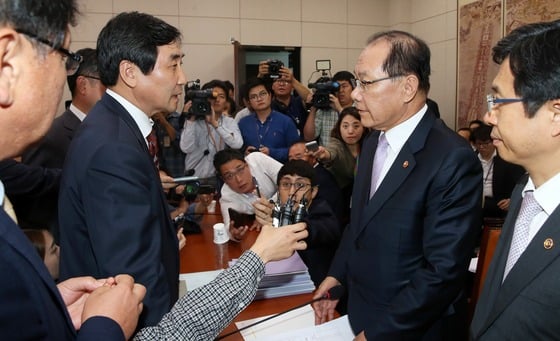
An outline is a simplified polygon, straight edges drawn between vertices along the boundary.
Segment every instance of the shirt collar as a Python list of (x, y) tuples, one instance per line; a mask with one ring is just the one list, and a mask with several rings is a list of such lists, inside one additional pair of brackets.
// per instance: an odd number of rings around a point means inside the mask
[(150, 134), (152, 130), (153, 122), (149, 116), (133, 104), (126, 99), (115, 92), (107, 88), (106, 92), (124, 107), (133, 119), (137, 125), (141, 132), (144, 137), (146, 137)]
[(87, 115), (83, 112), (72, 103), (71, 103), (69, 107), (70, 112), (72, 112), (82, 123), (86, 116)]
[(4, 186), (1, 180), (0, 181), (0, 207), (2, 207), (4, 203), (5, 191)]
[(418, 112), (405, 121), (394, 127), (385, 132), (386, 138), (389, 145), (390, 149), (396, 153), (398, 153), (402, 148), (427, 111), (427, 105), (424, 105)]
[(534, 190), (534, 195), (535, 199), (547, 214), (551, 215), (554, 210), (560, 205), (560, 196), (558, 196), (558, 188), (560, 188), (560, 173), (558, 173), (536, 189), (533, 182), (531, 178), (529, 177), (528, 181), (523, 190), (523, 195), (526, 190)]

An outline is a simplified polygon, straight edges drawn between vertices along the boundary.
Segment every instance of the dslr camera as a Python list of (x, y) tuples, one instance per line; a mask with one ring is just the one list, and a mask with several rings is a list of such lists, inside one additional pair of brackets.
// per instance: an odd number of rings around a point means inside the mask
[(280, 70), (284, 65), (282, 61), (275, 59), (268, 61), (269, 73), (269, 77), (273, 79), (276, 79), (280, 77)]
[(311, 89), (315, 89), (312, 99), (312, 104), (315, 108), (320, 109), (330, 109), (330, 101), (329, 94), (335, 94), (339, 89), (339, 83), (335, 81), (332, 81), (330, 77), (321, 77), (314, 83), (309, 83), (308, 86)]
[(194, 115), (196, 119), (204, 120), (208, 114), (209, 116), (212, 112), (211, 104), (209, 99), (214, 97), (212, 89), (200, 90), (200, 81), (198, 78), (197, 80), (188, 82), (185, 87), (185, 103), (192, 99), (192, 105), (187, 114), (190, 116)]

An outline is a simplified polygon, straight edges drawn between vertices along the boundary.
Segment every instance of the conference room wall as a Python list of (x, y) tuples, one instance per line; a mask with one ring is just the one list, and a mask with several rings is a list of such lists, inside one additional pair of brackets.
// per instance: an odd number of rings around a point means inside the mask
[[(301, 46), (301, 72), (300, 79), (305, 85), (314, 70), (316, 59), (331, 59), (332, 70), (353, 70), (355, 62), (368, 37), (375, 32), (388, 29), (400, 29), (416, 34), (428, 42), (432, 51), (432, 87), (429, 96), (439, 103), (442, 117), (451, 128), (455, 126), (457, 19), (457, 2), (448, 0), (207, 0), (80, 0), (82, 15), (78, 26), (72, 29), (72, 49), (94, 47), (99, 31), (112, 16), (123, 11), (139, 11), (152, 14), (178, 27), (183, 32), (184, 66), (188, 79), (234, 79), (232, 37), (244, 45)], [(62, 101), (70, 99), (70, 94), (67, 89)], [(58, 111), (63, 112), (63, 101)]]

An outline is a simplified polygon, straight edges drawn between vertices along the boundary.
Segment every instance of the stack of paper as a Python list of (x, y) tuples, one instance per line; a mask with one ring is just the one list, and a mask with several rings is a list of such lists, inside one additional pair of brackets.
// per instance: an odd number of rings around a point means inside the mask
[[(354, 335), (351, 329), (346, 315), (321, 325), (314, 326), (314, 313), (310, 305), (303, 307), (279, 316), (257, 325), (241, 331), (244, 341), (262, 340), (273, 341), (309, 341), (313, 340), (328, 341), (350, 341), (354, 339)], [(237, 322), (235, 326), (240, 329), (257, 321), (267, 318), (268, 316)]]
[[(292, 257), (279, 261), (266, 263), (266, 272), (258, 287), (255, 299), (264, 299), (308, 293), (314, 291), (315, 287), (310, 277), (306, 266), (296, 252)], [(231, 265), (237, 260), (233, 260), (229, 263)]]

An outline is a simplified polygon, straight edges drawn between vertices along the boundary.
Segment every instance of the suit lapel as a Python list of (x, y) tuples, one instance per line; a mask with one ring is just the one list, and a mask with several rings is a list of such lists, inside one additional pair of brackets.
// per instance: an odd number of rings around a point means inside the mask
[[(480, 317), (484, 324), (478, 333), (479, 335), (487, 329), (491, 325), (498, 315), (498, 311), (495, 308), (495, 303), (502, 286), (502, 281), (511, 242), (516, 218), (520, 209), (521, 201), (521, 191), (525, 184), (523, 183), (515, 188), (511, 197), (510, 212), (507, 216), (503, 226), (499, 241), (489, 268), (487, 274), (483, 290), (479, 298), (478, 305), (484, 303), (484, 306), (477, 307), (477, 313), (484, 314), (488, 316), (481, 315)], [(479, 319), (476, 315), (475, 320)]]
[[(110, 108), (110, 112), (114, 112), (130, 130), (135, 137), (139, 147), (145, 151), (145, 155), (151, 165), (155, 175), (155, 178), (159, 180), (159, 173), (150, 155), (146, 141), (146, 137), (143, 136), (138, 126), (128, 111), (117, 101), (111, 96), (105, 93), (102, 100), (107, 107)], [(170, 217), (169, 207), (166, 205), (167, 201), (161, 183), (159, 182), (159, 193), (162, 205), (162, 209), (166, 214), (165, 222), (166, 220), (168, 223), (168, 227), (173, 234), (176, 235), (174, 227)]]
[(63, 126), (65, 130), (65, 134), (69, 140), (72, 140), (76, 130), (77, 130), (81, 123), (81, 122), (72, 112), (68, 111), (66, 111), (63, 115)]
[[(398, 189), (410, 174), (415, 167), (416, 161), (414, 154), (424, 147), (427, 137), (431, 129), (435, 122), (435, 117), (429, 110), (424, 116), (407, 141), (403, 146), (385, 177), (379, 186), (373, 197), (369, 201), (369, 192), (373, 159), (375, 153), (367, 160), (368, 164), (360, 167), (370, 172), (361, 175), (360, 179), (368, 179), (361, 184), (359, 191), (363, 193), (360, 198), (362, 201), (364, 208), (360, 214), (362, 218), (359, 222), (358, 234), (367, 226), (369, 222)], [(376, 150), (379, 133), (372, 136), (375, 140), (374, 147), (372, 144), (371, 150)]]
[[(496, 296), (492, 311), (487, 322), (494, 321), (505, 308), (518, 296), (521, 291), (543, 271), (545, 271), (546, 267), (560, 255), (560, 247), (553, 247), (547, 250), (544, 246), (545, 240), (549, 238), (556, 241), (560, 241), (560, 229), (557, 228), (560, 224), (560, 208), (557, 208), (537, 233), (509, 273)], [(509, 249), (511, 242), (511, 236), (509, 236), (509, 241), (503, 249), (508, 251), (503, 253), (502, 266), (497, 269), (496, 276), (502, 276)]]

